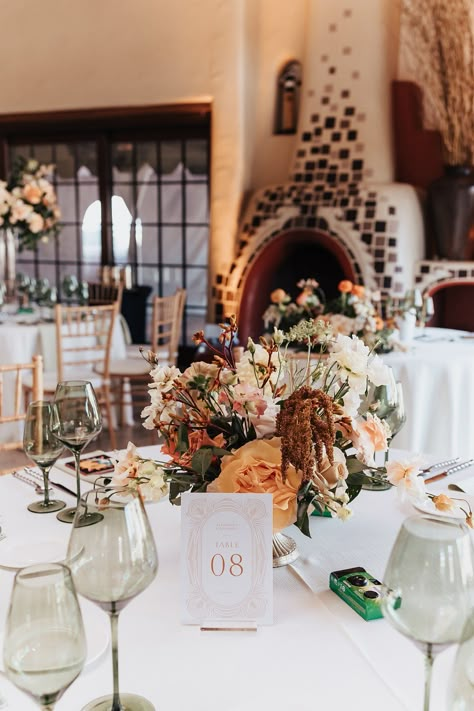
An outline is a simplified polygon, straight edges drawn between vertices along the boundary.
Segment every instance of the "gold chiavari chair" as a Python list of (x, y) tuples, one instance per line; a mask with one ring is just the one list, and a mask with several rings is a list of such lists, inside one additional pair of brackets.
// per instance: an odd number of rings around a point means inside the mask
[[(0, 426), (18, 422), (24, 421), (26, 416), (26, 406), (23, 394), (23, 388), (25, 376), (29, 376), (31, 380), (31, 394), (34, 401), (43, 399), (43, 360), (41, 355), (35, 355), (31, 363), (23, 364), (18, 364), (0, 365)], [(5, 403), (5, 382), (7, 378), (14, 379), (14, 393), (13, 402)], [(17, 449), (22, 449), (23, 445), (22, 439), (13, 441), (0, 443), (0, 451), (7, 451)]]
[[(159, 363), (165, 365), (176, 365), (178, 356), (178, 347), (186, 297), (185, 289), (178, 289), (174, 295), (163, 297), (155, 297), (153, 303), (151, 345), (141, 346), (147, 350), (151, 349), (157, 356)], [(149, 400), (147, 385), (149, 381), (148, 376), (152, 366), (141, 356), (139, 344), (127, 347), (127, 358), (117, 360), (111, 359), (110, 368), (110, 376), (116, 383), (114, 387), (115, 401), (120, 407), (120, 422), (123, 421), (123, 405), (147, 405)], [(125, 383), (130, 383), (130, 397), (125, 397)]]
[(57, 383), (66, 380), (86, 380), (92, 383), (107, 420), (112, 449), (116, 447), (116, 442), (111, 401), (109, 368), (113, 331), (118, 309), (118, 302), (109, 305), (89, 306), (74, 306), (56, 305), (55, 310), (57, 368), (55, 372), (44, 372), (44, 392), (51, 396), (55, 391)]
[(118, 312), (120, 312), (123, 290), (123, 283), (116, 285), (110, 285), (97, 282), (88, 282), (88, 302), (89, 306), (108, 305), (117, 302), (118, 304)]

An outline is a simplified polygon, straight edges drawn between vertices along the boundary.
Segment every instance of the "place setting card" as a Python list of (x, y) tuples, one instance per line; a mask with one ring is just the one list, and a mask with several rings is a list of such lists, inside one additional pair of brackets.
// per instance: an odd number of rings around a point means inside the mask
[(203, 631), (218, 630), (255, 630), (258, 625), (268, 625), (273, 623), (273, 582), (272, 547), (273, 503), (271, 494), (244, 494), (184, 493), (181, 499), (181, 571), (182, 587), (181, 614), (183, 623), (199, 625)]

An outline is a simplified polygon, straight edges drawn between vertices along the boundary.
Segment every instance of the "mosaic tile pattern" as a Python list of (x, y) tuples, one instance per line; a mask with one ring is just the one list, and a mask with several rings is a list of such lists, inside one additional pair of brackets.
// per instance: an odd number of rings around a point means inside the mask
[[(250, 266), (272, 238), (291, 227), (324, 230), (325, 221), (321, 214), (321, 208), (330, 209), (343, 230), (327, 230), (344, 248), (359, 280), (363, 282), (362, 275), (370, 271), (372, 284), (386, 294), (401, 295), (406, 288), (403, 278), (403, 267), (398, 261), (399, 224), (396, 205), (392, 203), (386, 186), (369, 186), (373, 173), (364, 158), (365, 145), (361, 138), (361, 129), (367, 116), (351, 97), (351, 83), (358, 80), (360, 76), (357, 66), (352, 66), (346, 80), (342, 78), (338, 81), (340, 68), (352, 53), (352, 47), (344, 45), (339, 49), (340, 57), (322, 54), (320, 60), (328, 78), (319, 91), (314, 87), (306, 87), (306, 101), (314, 111), (309, 111), (309, 123), (301, 133), (290, 178), (291, 182), (260, 191), (251, 214), (247, 215), (240, 232), (237, 253), (228, 274), (217, 274), (212, 294), (216, 321), (238, 310), (239, 294)], [(298, 216), (279, 224), (279, 229), (271, 229), (272, 220), (278, 222), (279, 212), (291, 208)], [(358, 251), (365, 263), (359, 262), (351, 245), (345, 236), (348, 232), (362, 243), (363, 249)], [(350, 22), (354, 10), (347, 8), (342, 11), (340, 22)], [(328, 25), (328, 33), (338, 34), (338, 22)]]
[(474, 262), (443, 261), (439, 260), (424, 260), (417, 263), (415, 281), (418, 287), (423, 291), (427, 290), (436, 285), (445, 282), (457, 282), (461, 283), (474, 281)]

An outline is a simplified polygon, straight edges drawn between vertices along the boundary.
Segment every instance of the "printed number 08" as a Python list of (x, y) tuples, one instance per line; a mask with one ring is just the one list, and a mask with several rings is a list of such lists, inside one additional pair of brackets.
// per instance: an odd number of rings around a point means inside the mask
[[(214, 576), (218, 577), (222, 576), (226, 569), (226, 563), (224, 557), (220, 554), (215, 554), (211, 560), (211, 571)], [(240, 554), (231, 554), (230, 560), (229, 573), (234, 577), (238, 577), (243, 574), (242, 557)]]

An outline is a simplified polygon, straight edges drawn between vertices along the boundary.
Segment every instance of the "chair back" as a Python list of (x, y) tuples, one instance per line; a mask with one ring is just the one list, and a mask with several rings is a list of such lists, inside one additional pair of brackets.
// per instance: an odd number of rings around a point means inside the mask
[(186, 290), (182, 289), (178, 289), (174, 295), (163, 297), (155, 297), (153, 303), (152, 332), (152, 337), (151, 341), (152, 351), (161, 359), (170, 365), (177, 363), (179, 339), (186, 298)]
[[(22, 378), (25, 373), (32, 376), (32, 397), (34, 401), (43, 399), (43, 361), (42, 356), (36, 355), (31, 363), (23, 364), (0, 365), (0, 425), (24, 421), (26, 417), (26, 407), (24, 395)], [(23, 448), (22, 440), (0, 443), (0, 451), (4, 451)], [(13, 399), (11, 396), (13, 384)]]
[(55, 309), (57, 355), (57, 370), (58, 382), (68, 379), (74, 379), (78, 377), (78, 368), (82, 374), (90, 371), (92, 375), (98, 367), (105, 382), (109, 377), (110, 356), (113, 330), (118, 309), (118, 301), (109, 305), (89, 306), (66, 306), (58, 304)]
[(88, 282), (88, 302), (89, 306), (108, 305), (118, 301), (118, 311), (120, 312), (123, 290), (123, 283), (116, 285), (108, 285), (101, 283), (96, 283)]

